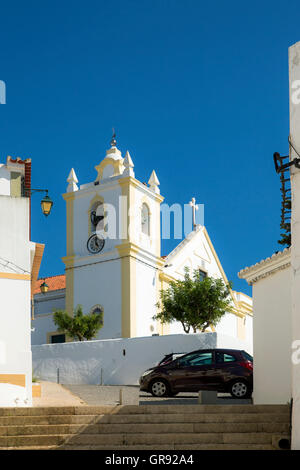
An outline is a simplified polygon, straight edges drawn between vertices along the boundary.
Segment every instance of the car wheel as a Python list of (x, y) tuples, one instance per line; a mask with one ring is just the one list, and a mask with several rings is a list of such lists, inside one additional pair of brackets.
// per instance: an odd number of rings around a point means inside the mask
[(238, 399), (246, 398), (250, 396), (251, 396), (251, 391), (249, 385), (245, 382), (241, 380), (237, 380), (233, 382), (230, 387), (230, 391), (231, 395), (235, 398), (240, 398)]
[(161, 379), (156, 379), (158, 380), (154, 380), (151, 384), (150, 389), (151, 394), (156, 397), (165, 397), (169, 395), (169, 389), (168, 385), (165, 381)]

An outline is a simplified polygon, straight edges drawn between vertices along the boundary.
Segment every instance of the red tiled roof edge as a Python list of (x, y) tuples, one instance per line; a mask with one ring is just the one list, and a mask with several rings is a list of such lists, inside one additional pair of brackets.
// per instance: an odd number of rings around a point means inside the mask
[(54, 291), (58, 290), (65, 289), (66, 285), (66, 278), (65, 274), (60, 274), (62, 275), (58, 275), (47, 277), (42, 278), (37, 280), (34, 291), (34, 294), (38, 294), (41, 292), (40, 289), (41, 284), (45, 281), (49, 288), (48, 292), (50, 291)]

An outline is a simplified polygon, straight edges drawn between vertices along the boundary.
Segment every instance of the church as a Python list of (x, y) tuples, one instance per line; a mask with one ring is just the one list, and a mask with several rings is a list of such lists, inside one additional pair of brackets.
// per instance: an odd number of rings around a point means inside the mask
[[(180, 323), (162, 324), (152, 318), (157, 312), (160, 291), (167, 288), (170, 281), (183, 278), (186, 266), (192, 271), (199, 268), (202, 276), (221, 278), (227, 283), (227, 278), (204, 225), (197, 225), (194, 220), (193, 229), (168, 256), (161, 256), (161, 205), (164, 199), (160, 193), (160, 184), (154, 169), (147, 184), (141, 182), (135, 178), (134, 164), (128, 150), (124, 157), (118, 148), (114, 135), (105, 157), (96, 167), (96, 175), (92, 182), (79, 185), (74, 169), (69, 173), (67, 190), (63, 197), (66, 204), (66, 255), (63, 259), (65, 266), (65, 274), (38, 280), (36, 285), (34, 299), (34, 314), (32, 338), (32, 345), (70, 341), (63, 332), (59, 332), (53, 321), (53, 311), (64, 308), (71, 314), (78, 304), (82, 305), (84, 313), (103, 311), (103, 326), (96, 339), (129, 338), (184, 333)], [(246, 294), (230, 291), (233, 310), (227, 313), (216, 327), (212, 327), (207, 331), (215, 331), (241, 340), (252, 346), (252, 299)], [(195, 210), (195, 200), (191, 204)]]

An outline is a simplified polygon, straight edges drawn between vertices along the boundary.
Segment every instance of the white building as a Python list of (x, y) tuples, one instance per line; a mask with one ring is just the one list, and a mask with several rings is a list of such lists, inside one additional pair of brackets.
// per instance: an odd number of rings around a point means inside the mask
[(31, 346), (31, 307), (33, 296), (33, 291), (37, 279), (44, 246), (30, 241), (30, 186), (31, 164), (30, 160), (13, 159), (8, 156), (6, 164), (0, 164), (0, 302), (0, 407), (7, 406), (30, 406), (32, 402), (32, 369)]
[(291, 224), (291, 248), (275, 254), (271, 257), (241, 271), (239, 275), (253, 285), (254, 331), (254, 403), (292, 403), (292, 448), (300, 451), (300, 314), (300, 165), (300, 41), (289, 48), (289, 105), (290, 111), (289, 160), (281, 163), (290, 163), (290, 176), (292, 203)]
[(253, 332), (254, 376), (253, 400), (255, 404), (285, 404), (291, 400), (292, 393), (291, 382), (292, 363), (291, 359), (292, 325), (291, 281), (292, 277), (290, 249), (286, 249), (258, 263), (241, 271), (238, 275), (247, 281), (253, 287), (253, 307), (254, 313)]
[[(183, 278), (186, 265), (192, 270), (200, 269), (203, 274), (228, 281), (205, 228), (199, 225), (166, 257), (161, 257), (161, 232), (160, 209), (163, 198), (160, 194), (159, 183), (155, 171), (151, 174), (148, 185), (137, 180), (134, 174), (134, 165), (128, 151), (124, 159), (112, 139), (112, 147), (106, 152), (106, 156), (96, 167), (97, 174), (95, 180), (78, 188), (76, 174), (72, 168), (69, 176), (67, 192), (63, 196), (66, 202), (67, 212), (67, 253), (63, 260), (65, 264), (65, 286), (62, 277), (46, 278), (46, 282), (50, 288), (47, 294), (35, 293), (35, 330), (32, 337), (33, 344), (62, 341), (65, 339), (58, 331), (52, 320), (52, 311), (58, 308), (65, 308), (70, 314), (79, 303), (86, 314), (100, 308), (104, 314), (104, 325), (98, 335), (98, 339), (126, 338), (177, 333), (183, 333), (181, 324), (162, 325), (152, 319), (157, 312), (157, 305), (160, 290), (167, 287), (171, 280)], [(232, 303), (235, 312), (226, 314), (216, 329), (224, 334), (244, 340), (248, 350), (252, 352), (252, 300), (242, 293), (231, 292)], [(111, 234), (98, 246), (92, 243), (90, 238), (95, 232), (97, 223), (91, 216), (94, 210), (98, 216), (105, 215), (104, 220), (99, 222)]]

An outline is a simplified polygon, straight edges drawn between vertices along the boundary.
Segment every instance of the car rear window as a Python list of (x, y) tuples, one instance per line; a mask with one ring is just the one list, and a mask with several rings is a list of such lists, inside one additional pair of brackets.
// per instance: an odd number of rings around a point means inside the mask
[(253, 357), (245, 351), (244, 350), (242, 351), (241, 352), (244, 358), (252, 362), (253, 362)]
[(222, 352), (217, 351), (216, 354), (216, 361), (217, 363), (221, 363), (236, 362), (237, 360), (238, 359), (234, 356), (230, 354)]

